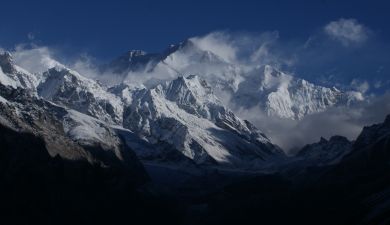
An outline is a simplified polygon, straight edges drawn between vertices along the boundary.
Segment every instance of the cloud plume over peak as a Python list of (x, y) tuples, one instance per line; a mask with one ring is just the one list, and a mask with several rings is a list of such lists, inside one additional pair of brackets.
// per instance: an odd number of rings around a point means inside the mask
[(236, 46), (234, 46), (231, 42), (231, 38), (227, 33), (221, 32), (214, 32), (201, 37), (196, 37), (190, 38), (190, 42), (191, 41), (198, 47), (202, 50), (206, 51), (210, 51), (219, 56), (228, 62), (232, 62), (236, 61), (236, 54), (238, 50)]
[(58, 66), (63, 66), (62, 64), (53, 58), (53, 49), (46, 46), (39, 46), (35, 45), (29, 46), (25, 44), (17, 45), (13, 51), (11, 51), (14, 60), (16, 64), (29, 71), (33, 73), (41, 73), (45, 71), (50, 68)]
[(241, 32), (219, 31), (215, 31), (203, 36), (198, 36), (189, 39), (200, 49), (210, 51), (224, 59), (226, 61), (232, 63), (237, 63), (251, 67), (260, 65), (271, 64), (274, 66), (278, 66), (292, 60), (290, 59), (290, 55), (282, 52), (279, 40), (280, 36), (278, 31), (273, 31), (258, 33)]

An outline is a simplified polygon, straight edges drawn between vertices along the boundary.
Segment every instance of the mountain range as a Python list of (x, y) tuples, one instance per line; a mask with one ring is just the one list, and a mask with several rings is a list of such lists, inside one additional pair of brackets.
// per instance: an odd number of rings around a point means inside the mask
[[(268, 138), (249, 122), (239, 118), (219, 101), (206, 81), (196, 76), (181, 77), (149, 89), (132, 88), (124, 83), (107, 89), (94, 80), (84, 77), (75, 71), (65, 68), (58, 67), (52, 68), (42, 74), (39, 81), (34, 86), (30, 83), (26, 86), (26, 80), (38, 80), (36, 76), (20, 69), (14, 64), (9, 53), (5, 53), (2, 65), (3, 71), (2, 76), (4, 93), (16, 90), (21, 93), (18, 97), (20, 101), (40, 102), (30, 105), (42, 111), (37, 105), (44, 104), (49, 108), (41, 113), (50, 118), (52, 113), (61, 112), (54, 120), (61, 125), (58, 132), (83, 145), (107, 145), (112, 147), (115, 155), (122, 143), (121, 139), (143, 159), (170, 161), (169, 157), (190, 161), (196, 164), (209, 164), (246, 167), (261, 167), (274, 158), (284, 158), (284, 153), (280, 148), (270, 142)], [(5, 95), (3, 104), (18, 111), (32, 111), (26, 114), (35, 114), (31, 107), (27, 110), (12, 98)], [(8, 118), (3, 120), (8, 124)]]
[(324, 111), (331, 106), (349, 105), (364, 100), (364, 94), (356, 91), (341, 91), (334, 87), (325, 87), (313, 84), (296, 76), (285, 73), (270, 65), (247, 65), (227, 59), (208, 49), (201, 48), (195, 41), (189, 39), (177, 45), (172, 45), (162, 53), (149, 53), (139, 50), (132, 50), (114, 60), (102, 69), (108, 73), (113, 74), (109, 78), (115, 82), (132, 81), (133, 77), (143, 76), (145, 78), (138, 78), (147, 86), (153, 86), (165, 79), (172, 79), (187, 74), (195, 74), (206, 80), (212, 86), (217, 97), (222, 100), (232, 108), (242, 108), (247, 109), (258, 105), (267, 115), (293, 119), (301, 119), (305, 116), (314, 113)]
[[(81, 193), (85, 194), (76, 209), (85, 210), (88, 216), (101, 212), (97, 218), (110, 220), (117, 210), (121, 212), (118, 220), (126, 219), (126, 200), (136, 202), (132, 209), (141, 210), (139, 219), (144, 220), (150, 206), (165, 215), (180, 213), (193, 220), (199, 211), (216, 219), (206, 222), (210, 224), (222, 222), (236, 224), (240, 214), (252, 219), (257, 215), (252, 209), (273, 210), (263, 215), (268, 222), (281, 207), (289, 216), (293, 211), (299, 215), (305, 210), (309, 212), (308, 218), (327, 215), (315, 210), (326, 209), (335, 195), (344, 201), (354, 199), (347, 204), (335, 207), (350, 207), (342, 218), (355, 219), (356, 209), (365, 211), (357, 217), (364, 224), (386, 221), (389, 201), (388, 183), (390, 120), (389, 115), (383, 123), (366, 127), (354, 142), (339, 135), (304, 146), (295, 156), (289, 156), (257, 127), (247, 120), (237, 116), (237, 110), (260, 107), (267, 116), (295, 120), (339, 106), (346, 107), (365, 100), (363, 93), (318, 85), (284, 72), (270, 65), (248, 66), (201, 47), (190, 39), (177, 45), (172, 45), (165, 52), (150, 54), (140, 50), (132, 51), (102, 66), (95, 78), (88, 77), (60, 63), (42, 73), (32, 73), (15, 64), (10, 52), (0, 53), (0, 122), (2, 150), (0, 156), (0, 180), (8, 185), (0, 188), (1, 192), (23, 193), (24, 182), (32, 180), (29, 184), (45, 200), (35, 212), (49, 210), (51, 215), (61, 214), (73, 206), (71, 200), (60, 200), (66, 203), (59, 211), (46, 208), (53, 203), (45, 195), (45, 191), (57, 197), (56, 188), (73, 198)], [(178, 208), (166, 209), (158, 203), (168, 204), (164, 196), (172, 197), (174, 191), (175, 201), (185, 200), (187, 213), (180, 211), (180, 203), (172, 202)], [(13, 203), (14, 197), (4, 195), (6, 201), (0, 207), (11, 211), (19, 208)], [(110, 197), (103, 198), (104, 207), (100, 208), (91, 199), (101, 198), (99, 191)], [(344, 191), (363, 181), (368, 183), (363, 187), (357, 187), (349, 193)], [(297, 197), (302, 197), (303, 204), (296, 208), (291, 205)], [(307, 190), (317, 193), (313, 198), (301, 194)], [(207, 209), (197, 209), (199, 202), (205, 202)], [(330, 224), (332, 216), (318, 224)], [(83, 218), (73, 210), (72, 218)], [(160, 187), (158, 180), (162, 180), (168, 188)], [(277, 218), (281, 225), (287, 218)], [(280, 201), (286, 208), (276, 204), (275, 199)], [(318, 200), (314, 208), (306, 207), (311, 204)], [(327, 199), (318, 197), (324, 192)], [(24, 201), (24, 197), (17, 196), (17, 200)], [(79, 184), (84, 190), (78, 193)], [(33, 202), (39, 201), (29, 195)], [(109, 210), (106, 205), (115, 205)], [(31, 209), (26, 205), (26, 214)], [(22, 219), (20, 223), (31, 223)], [(261, 204), (268, 202), (270, 207)], [(267, 198), (269, 193), (274, 199)], [(13, 206), (7, 209), (7, 203)]]
[[(195, 41), (189, 39), (181, 43), (171, 46), (162, 53), (148, 53), (138, 50), (133, 50), (101, 67), (100, 81), (86, 77), (56, 61), (54, 68), (49, 68), (41, 74), (33, 74), (15, 64), (10, 53), (6, 52), (0, 56), (1, 69), (0, 80), (5, 89), (15, 89), (23, 92), (26, 99), (43, 102), (61, 109), (64, 115), (57, 119), (62, 125), (62, 130), (68, 138), (83, 144), (99, 143), (105, 145), (119, 145), (119, 139), (123, 141), (142, 159), (167, 163), (188, 161), (197, 165), (214, 165), (249, 169), (271, 167), (286, 159), (286, 155), (281, 148), (271, 142), (267, 136), (247, 120), (237, 117), (233, 111), (259, 106), (269, 116), (298, 120), (308, 115), (325, 110), (330, 107), (345, 106), (364, 100), (363, 94), (355, 91), (341, 91), (334, 87), (330, 88), (319, 86), (285, 73), (269, 65), (260, 65), (255, 67), (245, 66), (224, 58), (209, 50), (201, 48)], [(141, 74), (146, 78), (141, 82), (130, 83), (134, 73)], [(7, 99), (7, 105), (19, 106), (13, 103), (13, 99)]]

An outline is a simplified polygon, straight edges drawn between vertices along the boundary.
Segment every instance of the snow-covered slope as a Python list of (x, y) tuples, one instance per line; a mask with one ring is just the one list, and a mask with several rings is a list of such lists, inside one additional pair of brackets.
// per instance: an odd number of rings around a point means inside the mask
[(114, 95), (106, 91), (100, 84), (93, 80), (84, 77), (74, 71), (64, 68), (58, 68), (56, 67), (49, 70), (43, 74), (42, 82), (38, 85), (38, 94), (45, 99), (65, 106), (107, 122), (115, 124), (121, 124), (123, 108), (121, 100)]
[(170, 148), (174, 148), (187, 157), (199, 164), (211, 164), (232, 165), (248, 167), (265, 165), (271, 159), (283, 158), (283, 153), (278, 147), (273, 145), (270, 141), (251, 124), (236, 117), (230, 110), (226, 109), (214, 95), (207, 83), (196, 75), (187, 77), (180, 77), (175, 80), (161, 84), (151, 89), (135, 89), (131, 92), (118, 91), (122, 94), (124, 99), (132, 99), (131, 103), (125, 108), (123, 121), (124, 127), (130, 129), (149, 142), (156, 145), (165, 144), (166, 148), (160, 148), (159, 154), (163, 154)]
[(20, 87), (21, 88), (29, 89), (31, 91), (35, 91), (35, 89), (38, 83), (38, 80), (36, 76), (32, 74), (18, 66), (14, 64), (11, 54), (9, 52), (5, 52), (2, 54), (0, 54), (0, 81), (3, 85), (10, 86), (14, 88)]
[[(335, 88), (328, 88), (313, 84), (307, 81), (282, 72), (269, 65), (265, 65), (254, 67), (245, 65), (225, 59), (214, 52), (213, 51), (198, 47), (196, 43), (190, 39), (177, 45), (170, 46), (167, 50), (160, 54), (150, 54), (138, 51), (130, 53), (117, 59), (113, 63), (112, 71), (122, 76), (124, 80), (133, 78), (130, 76), (135, 76), (145, 84), (155, 84), (163, 80), (170, 80), (185, 74), (195, 74), (200, 76), (204, 79), (214, 88), (216, 96), (222, 100), (232, 108), (250, 108), (256, 106), (260, 106), (267, 115), (293, 119), (301, 119), (305, 116), (312, 113), (321, 112), (332, 106), (345, 105), (364, 99), (362, 94), (358, 92), (347, 92), (341, 91)], [(143, 77), (139, 74), (145, 74)]]

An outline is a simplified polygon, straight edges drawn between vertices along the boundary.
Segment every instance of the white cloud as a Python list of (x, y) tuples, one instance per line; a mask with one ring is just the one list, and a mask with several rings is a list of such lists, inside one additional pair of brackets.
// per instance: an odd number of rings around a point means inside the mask
[(357, 91), (361, 92), (362, 93), (366, 93), (370, 88), (370, 86), (368, 82), (366, 81), (361, 81), (357, 79), (353, 79), (351, 82), (350, 86)]
[(201, 49), (210, 51), (219, 56), (228, 62), (232, 62), (236, 60), (236, 53), (238, 49), (230, 43), (230, 38), (231, 38), (227, 33), (223, 32), (214, 32), (202, 37), (194, 37), (190, 39), (193, 42)]
[(255, 47), (254, 51), (250, 54), (250, 61), (251, 63), (272, 64), (278, 64), (283, 63), (280, 61), (285, 61), (280, 55), (276, 55), (276, 51), (275, 53), (272, 48), (277, 45), (277, 41), (279, 38), (279, 32), (274, 31), (276, 32), (273, 32), (265, 33), (258, 37), (255, 37), (255, 41), (257, 41), (258, 42)]
[(84, 76), (91, 78), (97, 78), (100, 72), (99, 73), (98, 67), (95, 62), (96, 59), (92, 56), (86, 53), (81, 53), (83, 54), (79, 54), (75, 61), (70, 64), (72, 65), (69, 65), (70, 68), (78, 72)]
[(33, 73), (41, 73), (45, 71), (50, 68), (57, 66), (62, 66), (62, 64), (57, 61), (53, 58), (53, 50), (47, 47), (42, 47), (36, 46), (28, 47), (23, 44), (16, 46), (15, 50), (11, 52), (14, 60), (16, 64), (29, 71)]
[(346, 19), (342, 18), (336, 21), (333, 21), (326, 25), (324, 28), (325, 33), (335, 40), (340, 41), (343, 45), (348, 46), (352, 44), (359, 44), (364, 42), (368, 39), (370, 32), (370, 30), (366, 27), (358, 22), (357, 20), (353, 19)]
[(191, 38), (190, 39), (196, 46), (202, 50), (210, 51), (217, 55), (226, 61), (231, 63), (235, 63), (251, 67), (267, 64), (275, 66), (286, 64), (290, 64), (293, 60), (280, 50), (280, 43), (278, 42), (279, 36), (279, 32), (277, 31), (257, 33), (237, 32), (216, 31), (217, 32), (212, 32), (204, 36), (199, 36)]

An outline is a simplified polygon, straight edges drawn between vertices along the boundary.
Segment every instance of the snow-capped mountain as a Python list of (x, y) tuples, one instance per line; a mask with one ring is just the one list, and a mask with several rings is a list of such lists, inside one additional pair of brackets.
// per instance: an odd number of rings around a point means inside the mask
[[(109, 158), (111, 153), (121, 161), (124, 145), (134, 150), (142, 159), (149, 160), (171, 162), (173, 157), (177, 161), (206, 165), (229, 166), (243, 168), (260, 168), (284, 158), (284, 154), (280, 148), (272, 144), (268, 138), (250, 123), (235, 116), (233, 112), (226, 108), (214, 94), (207, 82), (198, 76), (180, 77), (172, 81), (168, 81), (151, 88), (127, 85), (123, 83), (117, 86), (107, 89), (99, 83), (63, 66), (51, 68), (39, 76), (39, 83), (31, 87), (36, 96), (24, 95), (20, 94), (23, 101), (31, 101), (31, 114), (49, 114), (53, 113), (53, 120), (63, 136), (83, 146), (99, 146), (101, 153)], [(28, 114), (28, 110), (14, 102), (8, 96), (4, 101), (7, 106), (10, 101), (16, 107), (16, 111)], [(11, 79), (18, 71), (4, 69), (6, 79)], [(21, 93), (30, 93), (30, 87), (18, 86)], [(5, 96), (9, 95), (15, 87), (11, 85), (5, 89)], [(43, 106), (43, 112), (34, 112), (41, 110), (38, 106)], [(9, 119), (4, 119), (5, 123), (11, 123)], [(28, 72), (28, 76), (37, 76)], [(10, 63), (12, 56), (8, 55)]]
[[(124, 127), (133, 131), (152, 144), (160, 145), (160, 152), (143, 153), (145, 158), (163, 154), (170, 148), (175, 148), (184, 155), (199, 164), (210, 163), (239, 165), (247, 167), (264, 164), (271, 159), (283, 159), (283, 152), (269, 141), (268, 138), (247, 121), (243, 121), (237, 117), (221, 103), (204, 80), (197, 76), (180, 77), (170, 82), (158, 85), (154, 88), (135, 89), (131, 91), (128, 87), (122, 85), (111, 90), (116, 93), (121, 95), (124, 100), (131, 99), (131, 103), (125, 107), (123, 121)], [(161, 146), (161, 142), (169, 145)]]
[(115, 60), (111, 64), (112, 68), (108, 67), (106, 69), (112, 71), (125, 80), (140, 74), (145, 74), (143, 84), (155, 84), (163, 80), (168, 80), (173, 79), (184, 74), (197, 74), (207, 81), (215, 90), (215, 94), (227, 104), (233, 108), (249, 108), (257, 106), (263, 109), (267, 115), (293, 119), (301, 119), (305, 116), (314, 113), (323, 111), (332, 106), (347, 105), (364, 99), (362, 93), (353, 91), (345, 92), (333, 87), (329, 88), (313, 84), (305, 80), (297, 78), (291, 74), (284, 73), (269, 65), (252, 66), (248, 66), (227, 60), (210, 50), (199, 47), (195, 42), (190, 39), (176, 45), (170, 46), (167, 50), (160, 54), (155, 53), (151, 54), (141, 51), (131, 51)]
[[(299, 119), (308, 114), (324, 110), (329, 106), (347, 105), (361, 97), (358, 93), (349, 93), (340, 91), (335, 88), (329, 88), (318, 86), (284, 73), (268, 65), (247, 70), (226, 60), (210, 51), (199, 49), (191, 40), (172, 47), (160, 55), (150, 54), (140, 51), (134, 51), (128, 54), (129, 63), (124, 70), (129, 72), (144, 69), (146, 74), (161, 71), (161, 68), (177, 67), (171, 75), (176, 78), (152, 84), (147, 82), (143, 85), (124, 82), (109, 88), (94, 80), (87, 78), (63, 65), (52, 68), (41, 74), (32, 74), (15, 65), (9, 53), (3, 54), (1, 59), (1, 83), (12, 90), (19, 88), (42, 99), (33, 104), (53, 105), (44, 113), (54, 113), (66, 137), (84, 146), (104, 146), (119, 157), (123, 145), (133, 149), (141, 159), (168, 162), (188, 162), (204, 165), (223, 165), (242, 168), (263, 168), (267, 166), (274, 168), (275, 164), (285, 159), (283, 151), (269, 140), (265, 135), (249, 122), (237, 117), (234, 112), (227, 107), (220, 97), (225, 93), (232, 93), (231, 102), (240, 107), (248, 108), (259, 105), (271, 116)], [(310, 145), (298, 156), (303, 160), (325, 165), (334, 163), (347, 153), (350, 143), (333, 137), (330, 141)], [(203, 75), (177, 76), (179, 70), (186, 71), (187, 68), (197, 69), (200, 62), (204, 66)], [(210, 76), (210, 71), (215, 72), (216, 76)], [(122, 60), (120, 64), (128, 61)]]
[(349, 92), (343, 92), (334, 87), (330, 88), (315, 85), (305, 80), (297, 78), (282, 72), (268, 65), (254, 69), (248, 74), (245, 80), (239, 84), (238, 89), (233, 98), (235, 103), (245, 108), (250, 108), (258, 105), (266, 111), (267, 115), (285, 118), (301, 119), (305, 116), (311, 114), (324, 111), (331, 106), (347, 106), (354, 102), (363, 100), (361, 93), (351, 91)]
[(75, 71), (64, 68), (53, 68), (43, 73), (42, 80), (37, 88), (39, 96), (45, 99), (65, 106), (107, 122), (115, 124), (121, 124), (123, 108), (122, 103), (119, 98), (105, 90), (100, 84), (93, 80), (83, 77)]
[[(53, 157), (59, 156), (65, 160), (86, 161), (92, 164), (98, 164), (105, 167), (122, 166), (133, 171), (132, 167), (142, 167), (136, 158), (134, 153), (117, 132), (111, 124), (120, 120), (115, 121), (114, 118), (121, 118), (122, 105), (120, 99), (112, 94), (107, 92), (95, 81), (85, 78), (76, 72), (63, 67), (53, 68), (42, 74), (31, 74), (13, 63), (11, 54), (5, 53), (2, 57), (1, 65), (0, 96), (0, 125), (21, 133), (29, 133), (38, 138), (42, 138), (49, 154)], [(111, 112), (106, 105), (111, 103), (113, 108), (118, 108), (121, 110)], [(35, 81), (27, 86), (23, 79)]]

